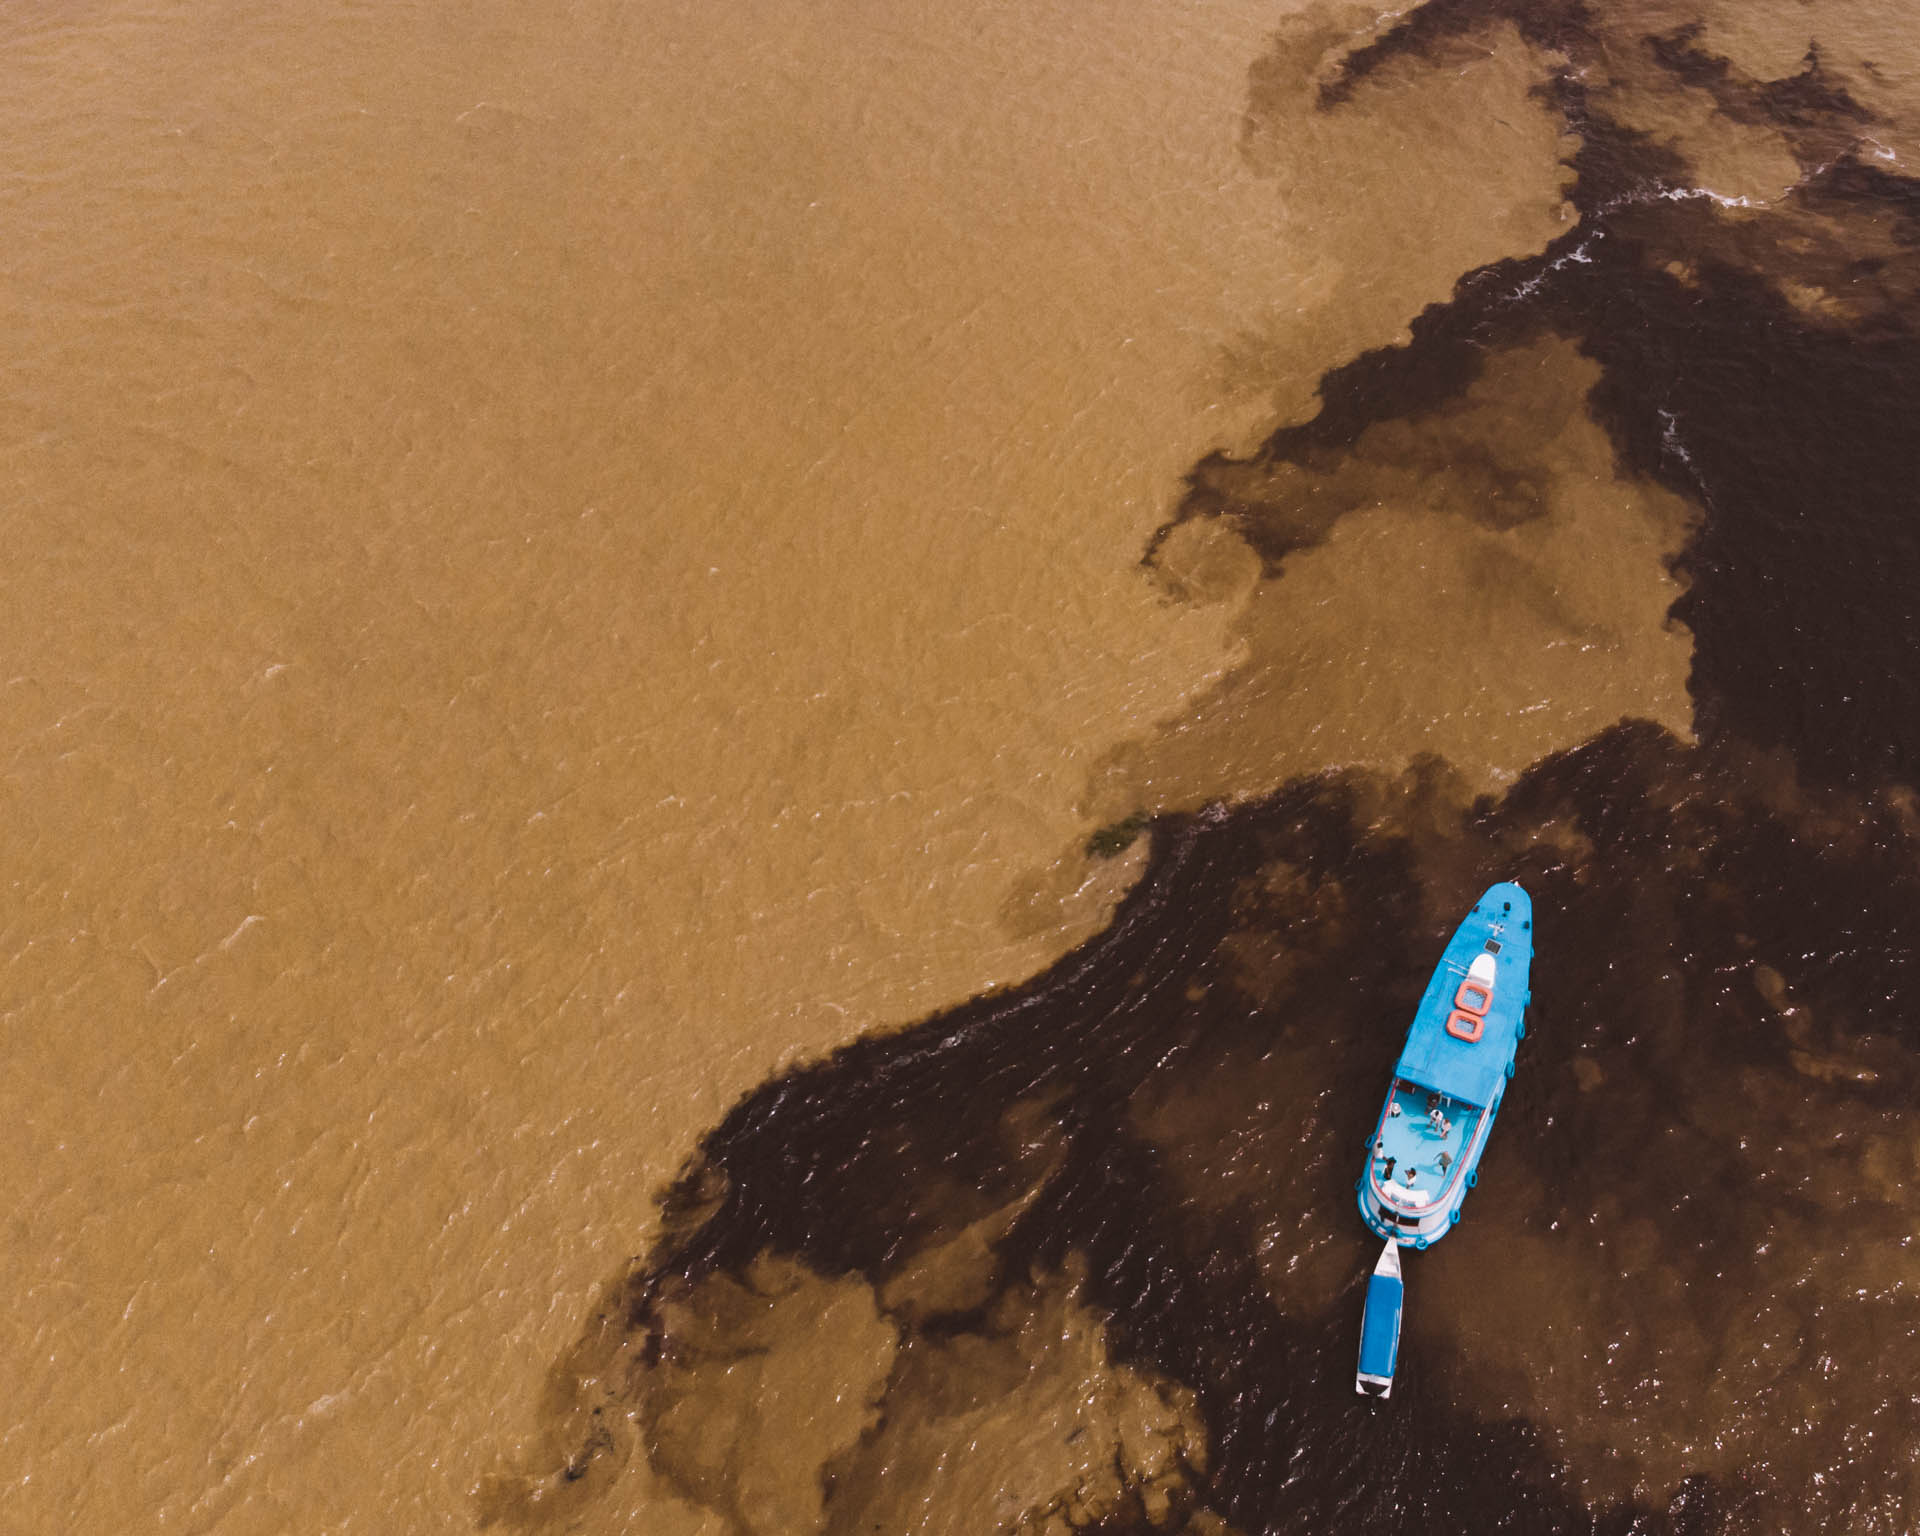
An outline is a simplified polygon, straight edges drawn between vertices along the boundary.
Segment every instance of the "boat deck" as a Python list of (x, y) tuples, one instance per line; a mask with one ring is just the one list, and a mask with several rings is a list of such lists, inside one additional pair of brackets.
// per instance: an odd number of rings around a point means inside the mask
[(1403, 1081), (1395, 1081), (1386, 1112), (1376, 1133), (1370, 1172), (1376, 1183), (1390, 1180), (1407, 1205), (1427, 1206), (1437, 1200), (1460, 1170), (1459, 1160), (1470, 1146), (1483, 1111), (1478, 1107)]

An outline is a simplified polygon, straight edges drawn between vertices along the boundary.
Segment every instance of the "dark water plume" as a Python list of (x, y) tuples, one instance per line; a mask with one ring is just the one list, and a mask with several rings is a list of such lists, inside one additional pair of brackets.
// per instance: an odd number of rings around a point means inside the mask
[[(604, 1331), (567, 1370), (598, 1379), (657, 1427), (665, 1381), (803, 1344), (715, 1311), (715, 1287), (752, 1293), (762, 1320), (806, 1285), (854, 1285), (893, 1343), (854, 1432), (820, 1461), (826, 1531), (867, 1527), (836, 1518), (834, 1490), (856, 1485), (893, 1424), (953, 1414), (908, 1365), (937, 1355), (947, 1398), (1001, 1379), (956, 1345), (1006, 1353), (1008, 1381), (1034, 1366), (1016, 1341), (1055, 1276), (1102, 1322), (1111, 1366), (1155, 1385), (1185, 1448), (1176, 1479), (1127, 1478), (1094, 1529), (1207, 1529), (1205, 1511), (1244, 1531), (1318, 1529), (1357, 1519), (1392, 1529), (1749, 1530), (1805, 1505), (1845, 1522), (1878, 1495), (1907, 1510), (1897, 1450), (1920, 1430), (1888, 1345), (1920, 1334), (1920, 1304), (1900, 1276), (1915, 1144), (1905, 1111), (1920, 1080), (1912, 1021), (1920, 980), (1920, 845), (1910, 809), (1799, 791), (1785, 763), (1677, 746), (1657, 730), (1630, 725), (1537, 768), (1503, 801), (1462, 802), (1438, 764), (1395, 786), (1336, 779), (1298, 786), (1255, 810), (1161, 824), (1150, 874), (1107, 933), (1026, 989), (976, 1002), (767, 1085), (729, 1113), (670, 1198), (670, 1236), (609, 1294)], [(1350, 1204), (1358, 1147), (1433, 952), (1472, 891), (1503, 872), (1527, 882), (1543, 915), (1534, 1024), (1467, 1223), (1412, 1271), (1415, 1302), (1400, 1390), (1384, 1409), (1354, 1397), (1349, 1376), (1366, 1245)], [(1730, 1433), (1750, 1455), (1593, 1509), (1572, 1486), (1535, 1413), (1563, 1437)], [(1586, 1377), (1584, 1399), (1489, 1415), (1488, 1376), (1534, 1369)], [(1820, 1371), (1824, 1412), (1772, 1443), (1808, 1406), (1772, 1351)], [(652, 1435), (655, 1470), (698, 1485)], [(591, 1434), (574, 1469), (591, 1485)]]
[[(1658, 486), (1696, 508), (1674, 619), (1692, 634), (1696, 742), (1631, 719), (1533, 764), (1502, 794), (1475, 793), (1447, 761), (1304, 777), (1254, 804), (1156, 820), (1150, 869), (1107, 931), (1037, 979), (773, 1080), (733, 1108), (668, 1197), (662, 1242), (613, 1284), (548, 1404), (556, 1464), (488, 1491), (488, 1519), (556, 1529), (635, 1458), (737, 1533), (792, 1529), (1627, 1531), (1904, 1530), (1920, 1517), (1920, 1405), (1908, 1382), (1920, 1316), (1909, 1267), (1920, 1165), (1920, 800), (1920, 540), (1913, 527), (1920, 342), (1910, 321), (1920, 183), (1872, 162), (1867, 135), (1892, 112), (1839, 38), (1806, 49), (1787, 73), (1756, 75), (1673, 7), (1435, 2), (1354, 47), (1321, 81), (1320, 110), (1337, 113), (1390, 60), (1439, 62), (1493, 27), (1514, 27), (1551, 65), (1547, 90), (1579, 143), (1569, 166), (1580, 223), (1538, 256), (1471, 271), (1401, 346), (1367, 354), (1325, 376), (1320, 414), (1249, 456), (1198, 464), (1174, 524), (1213, 519), (1250, 545), (1270, 580), (1358, 506), (1326, 491), (1370, 431), (1392, 423), (1411, 463), (1468, 464), (1490, 526), (1533, 517), (1536, 488), (1496, 447), (1476, 456), (1460, 405), (1479, 381), (1542, 342), (1571, 343), (1599, 372), (1578, 408), (1607, 434), (1621, 482)], [(1366, 1247), (1350, 1194), (1363, 1136), (1433, 955), (1478, 888), (1503, 877), (1525, 882), (1540, 914), (1533, 1025), (1465, 1224), (1413, 1264), (1402, 1383), (1385, 1406), (1359, 1401), (1349, 1384)], [(738, 1381), (831, 1405), (804, 1434), (755, 1415)], [(1717, 191), (1714, 177), (1786, 163), (1791, 182), (1771, 201)], [(1019, 1469), (1020, 1494), (955, 1469), (966, 1448)]]
[[(1574, 60), (1548, 87), (1578, 138), (1569, 195), (1582, 221), (1536, 258), (1506, 262), (1464, 276), (1452, 301), (1415, 319), (1411, 345), (1370, 353), (1325, 376), (1317, 418), (1274, 435), (1252, 461), (1215, 456), (1198, 467), (1178, 519), (1226, 519), (1276, 572), (1288, 554), (1324, 537), (1332, 517), (1260, 495), (1279, 464), (1327, 475), (1380, 422), (1431, 422), (1462, 396), (1493, 358), (1548, 334), (1571, 339), (1604, 370), (1588, 405), (1615, 442), (1622, 475), (1665, 486), (1706, 512), (1679, 564), (1691, 587), (1673, 615), (1694, 634), (1693, 694), (1701, 728), (1791, 750), (1809, 773), (1912, 775), (1920, 752), (1920, 549), (1912, 527), (1913, 486), (1920, 483), (1920, 440), (1906, 426), (1920, 406), (1920, 341), (1911, 322), (1920, 281), (1920, 181), (1869, 164), (1859, 131), (1867, 115), (1812, 50), (1799, 74), (1769, 82), (1743, 78), (1686, 26), (1621, 42), (1599, 16), (1633, 18), (1635, 7), (1425, 5), (1377, 41), (1351, 54), (1321, 94), (1328, 110), (1340, 110), (1354, 84), (1400, 54), (1434, 52), (1498, 20), (1519, 21), (1531, 42)], [(1666, 95), (1709, 97), (1716, 109), (1785, 137), (1804, 176), (1772, 209), (1729, 208), (1703, 190), (1685, 143), (1633, 123), (1587, 77), (1603, 58), (1618, 71), (1623, 50)], [(1517, 499), (1493, 483), (1483, 502), (1492, 511)]]

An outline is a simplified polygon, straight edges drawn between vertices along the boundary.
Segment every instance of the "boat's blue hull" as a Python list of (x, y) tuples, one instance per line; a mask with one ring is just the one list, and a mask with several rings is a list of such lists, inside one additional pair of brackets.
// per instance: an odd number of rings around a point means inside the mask
[(1357, 1185), (1360, 1212), (1374, 1233), (1402, 1245), (1425, 1249), (1457, 1223), (1514, 1067), (1516, 1047), (1524, 1034), (1532, 949), (1531, 902), (1523, 888), (1507, 881), (1490, 888), (1456, 930), (1430, 980), (1412, 1024), (1379, 1119), (1369, 1140), (1366, 1166)]

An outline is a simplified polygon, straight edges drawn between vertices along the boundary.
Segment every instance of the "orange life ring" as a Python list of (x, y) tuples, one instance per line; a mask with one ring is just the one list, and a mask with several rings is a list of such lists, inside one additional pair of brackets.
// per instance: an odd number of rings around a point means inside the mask
[[(1492, 994), (1492, 984), (1470, 977), (1462, 981), (1456, 993), (1455, 1004), (1456, 1009), (1483, 1018), (1490, 1009)], [(1477, 1004), (1472, 998), (1478, 998)]]
[(1467, 1043), (1475, 1043), (1480, 1040), (1486, 1020), (1483, 1013), (1478, 1014), (1455, 1008), (1450, 1014), (1446, 1022), (1446, 1029), (1449, 1034)]

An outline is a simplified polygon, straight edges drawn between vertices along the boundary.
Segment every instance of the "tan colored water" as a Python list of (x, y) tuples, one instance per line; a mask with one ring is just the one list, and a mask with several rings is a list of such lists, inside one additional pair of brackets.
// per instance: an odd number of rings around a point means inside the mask
[(1256, 4), (1087, 17), (1079, 7), (663, 6), (295, 9), (206, 4), (17, 10), (6, 26), (7, 473), (4, 1178), (10, 1192), (0, 1522), (7, 1530), (449, 1528), (470, 1522), (474, 1484), (529, 1419), (542, 1374), (604, 1276), (649, 1237), (652, 1194), (719, 1108), (779, 1062), (1027, 972), (1088, 930), (1110, 889), (1055, 863), (1084, 836), (1080, 776), (1101, 748), (1176, 708), (1228, 655), (1219, 615), (1169, 608), (1132, 569), (1186, 462), (1231, 429), (1208, 388), (1243, 292), (1287, 268), (1233, 148), (1241, 78), (1267, 18)]
[[(472, 1525), (476, 1487), (522, 1448), (544, 1378), (599, 1288), (654, 1232), (653, 1196), (742, 1091), (782, 1063), (1032, 972), (1098, 924), (1134, 866), (1077, 852), (1096, 820), (1129, 808), (1250, 792), (1336, 760), (1395, 764), (1416, 748), (1314, 628), (1290, 617), (1295, 579), (1256, 590), (1232, 544), (1188, 549), (1189, 598), (1170, 599), (1137, 559), (1203, 452), (1310, 410), (1324, 367), (1396, 337), (1463, 269), (1541, 248), (1567, 220), (1559, 129), (1531, 91), (1543, 65), (1504, 34), (1457, 72), (1395, 80), (1389, 132), (1365, 112), (1312, 119), (1315, 61), (1366, 12), (1283, 21), (1271, 4), (36, 5), (0, 22), (8, 386), (0, 400), (8, 556), (0, 621), (0, 1176), (10, 1192), (0, 1333), (0, 1530), (458, 1530)], [(1598, 635), (1592, 606), (1627, 602), (1599, 655), (1538, 678), (1548, 716), (1469, 765), (1496, 778), (1624, 711), (1684, 724), (1685, 638), (1663, 627), (1674, 507), (1596, 488), (1598, 440), (1575, 432), (1542, 470), (1564, 493), (1545, 523), (1507, 538), (1528, 568), (1578, 589), (1545, 632), (1573, 656)], [(1382, 569), (1347, 547), (1405, 548), (1393, 504), (1315, 556), (1354, 591)], [(1328, 734), (1320, 748), (1245, 712), (1311, 700)], [(1475, 544), (1506, 537), (1461, 522), (1432, 535), (1431, 559), (1465, 571)], [(1619, 592), (1576, 565), (1583, 540), (1627, 552)], [(701, 1525), (631, 1488), (632, 1529)], [(1497, 156), (1444, 129), (1498, 121)], [(1585, 376), (1577, 359), (1544, 353), (1557, 389)], [(1404, 645), (1385, 615), (1372, 637), (1382, 664)]]
[(1176, 707), (1225, 655), (1219, 619), (1165, 607), (1130, 568), (1182, 465), (1224, 430), (1201, 385), (1228, 320), (1219, 275), (1256, 246), (1231, 203), (1233, 77), (1258, 39), (1253, 12), (1164, 13), (1152, 48), (1111, 17), (1105, 38), (1044, 5), (1020, 17), (859, 7), (359, 8), (194, 6), (15, 13), (1, 66), (9, 109), (6, 698), (4, 1179), (10, 1192), (0, 1522), (7, 1530), (463, 1528), (477, 1480), (529, 1420), (542, 1375), (597, 1284), (650, 1234), (652, 1194), (723, 1105), (781, 1061), (1034, 969), (1096, 920), (1106, 887), (1003, 923), (1002, 908), (1080, 840), (1079, 769), (1103, 744)]

